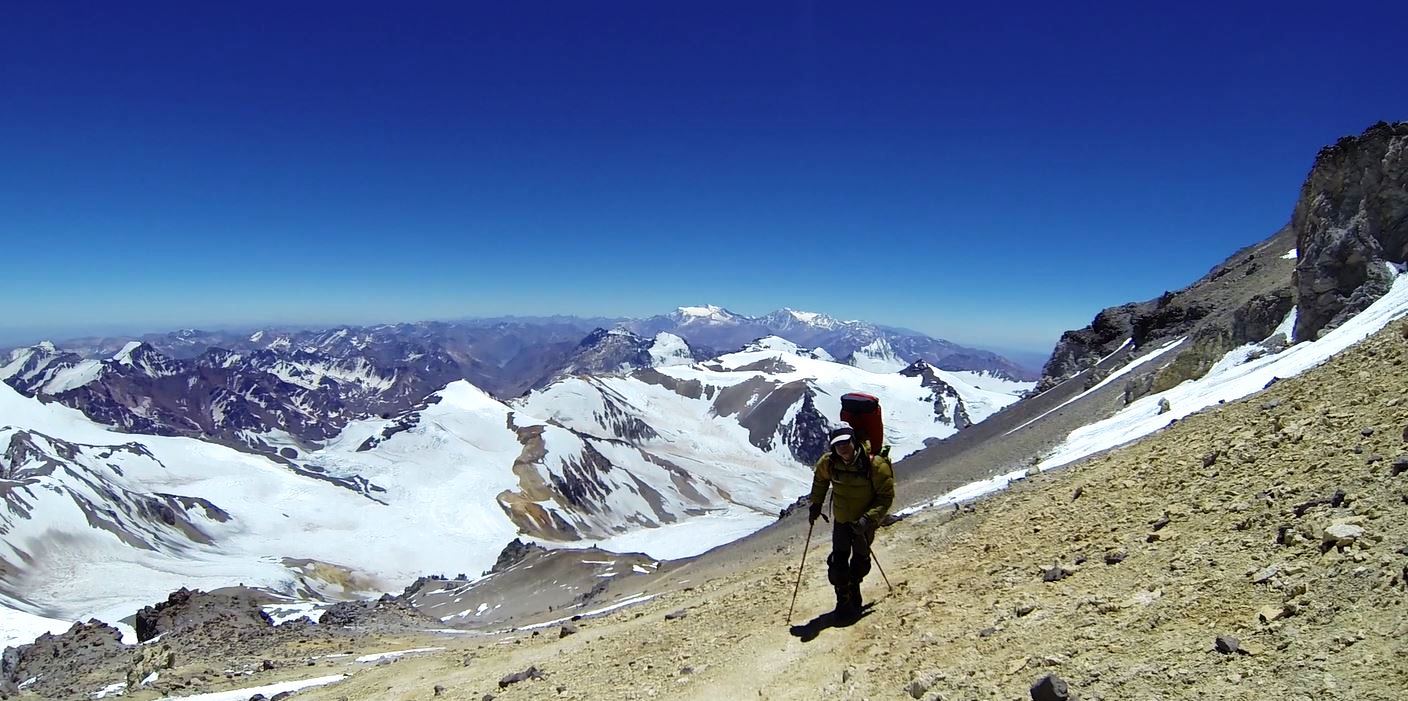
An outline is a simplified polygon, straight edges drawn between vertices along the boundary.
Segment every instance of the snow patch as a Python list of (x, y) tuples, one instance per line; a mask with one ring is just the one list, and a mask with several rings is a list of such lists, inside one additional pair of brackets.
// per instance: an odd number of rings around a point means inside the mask
[(244, 701), (257, 694), (269, 697), (286, 692), (292, 693), (311, 688), (328, 685), (342, 681), (348, 676), (340, 674), (303, 680), (285, 682), (255, 687), (219, 692), (200, 694), (192, 696), (167, 697), (162, 701)]
[(358, 663), (370, 663), (379, 661), (385, 659), (394, 659), (409, 655), (420, 654), (432, 652), (444, 651), (447, 648), (441, 647), (430, 647), (428, 648), (419, 648), (388, 652), (365, 655), (357, 657), (354, 661)]
[(316, 624), (322, 613), (332, 605), (318, 602), (299, 602), (297, 603), (265, 605), (262, 609), (270, 615), (274, 625), (279, 625), (284, 623), (301, 619), (306, 619)]
[(127, 682), (117, 682), (91, 694), (92, 698), (97, 699), (101, 699), (110, 696), (122, 696), (127, 686)]

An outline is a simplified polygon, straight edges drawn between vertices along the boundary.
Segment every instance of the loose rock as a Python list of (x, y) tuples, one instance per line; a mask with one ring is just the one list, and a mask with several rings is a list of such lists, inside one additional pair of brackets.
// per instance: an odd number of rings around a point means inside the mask
[(1215, 650), (1221, 654), (1234, 654), (1240, 652), (1240, 645), (1237, 638), (1229, 636), (1218, 636), (1215, 641)]
[(1282, 567), (1278, 564), (1273, 564), (1256, 573), (1252, 578), (1252, 582), (1258, 584), (1266, 582), (1276, 575)]
[(564, 638), (577, 633), (579, 628), (569, 623), (561, 626), (559, 634), (559, 639)]
[(687, 611), (684, 609), (680, 609), (666, 614), (665, 617), (666, 620), (676, 620), (685, 618), (687, 615)]
[(918, 679), (915, 679), (908, 684), (904, 690), (912, 699), (919, 699), (928, 691), (929, 685)]
[(507, 675), (501, 679), (498, 683), (500, 689), (504, 689), (513, 684), (528, 680), (539, 680), (544, 678), (542, 672), (535, 666), (531, 666), (524, 671)]
[(1030, 689), (1032, 701), (1068, 701), (1071, 697), (1068, 684), (1054, 674), (1045, 676), (1036, 682)]
[(1354, 544), (1357, 540), (1363, 537), (1365, 532), (1363, 527), (1347, 523), (1337, 523), (1324, 529), (1322, 533), (1322, 539), (1323, 547), (1347, 547)]
[[(1408, 454), (1397, 456), (1391, 468), (1391, 473), (1394, 477), (1400, 475), (1408, 471)], [(1408, 440), (1408, 432), (1405, 432), (1405, 440)]]

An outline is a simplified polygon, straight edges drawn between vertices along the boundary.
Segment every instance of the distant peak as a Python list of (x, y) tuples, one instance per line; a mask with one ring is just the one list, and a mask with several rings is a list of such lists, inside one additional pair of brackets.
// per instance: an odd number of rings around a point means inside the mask
[(684, 306), (676, 309), (675, 314), (678, 318), (686, 322), (698, 320), (703, 321), (717, 321), (722, 322), (737, 319), (737, 315), (720, 306), (714, 305), (705, 305), (701, 306)]
[(614, 337), (619, 338), (639, 340), (639, 336), (627, 329), (619, 327), (609, 329), (598, 327), (591, 332), (579, 343), (579, 347), (588, 347), (599, 343), (608, 338)]
[(677, 308), (678, 312), (684, 315), (695, 316), (707, 316), (720, 313), (726, 313), (725, 309), (716, 305), (703, 305), (701, 306), (682, 306)]
[(122, 364), (129, 365), (133, 364), (132, 357), (135, 352), (145, 344), (139, 341), (130, 341), (112, 357), (112, 360)]
[(798, 355), (802, 354), (802, 350), (794, 343), (781, 337), (773, 335), (756, 339), (745, 346), (744, 352), (769, 351), (781, 351)]
[(794, 324), (823, 329), (834, 329), (842, 323), (823, 313), (799, 310), (788, 307), (783, 307), (765, 316), (764, 320), (775, 328), (780, 329), (790, 328)]

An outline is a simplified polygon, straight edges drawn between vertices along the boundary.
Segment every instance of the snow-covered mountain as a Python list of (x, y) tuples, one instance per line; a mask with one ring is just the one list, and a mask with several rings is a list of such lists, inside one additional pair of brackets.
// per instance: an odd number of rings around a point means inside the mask
[(587, 434), (613, 437), (651, 447), (680, 459), (698, 447), (721, 417), (733, 435), (726, 444), (744, 442), (772, 456), (781, 469), (812, 462), (820, 456), (824, 434), (838, 422), (841, 395), (857, 390), (879, 396), (886, 411), (886, 438), (897, 460), (986, 417), (1017, 399), (1016, 394), (978, 388), (950, 373), (923, 364), (915, 373), (873, 372), (822, 359), (779, 336), (756, 340), (740, 351), (700, 364), (656, 368), (619, 376), (565, 378), (514, 403), (528, 413), (541, 416)]
[(646, 340), (625, 331), (603, 331), (579, 347), (580, 370), (508, 404), (460, 379), (427, 394), (407, 389), (408, 365), (435, 358), (406, 358), (390, 371), (366, 355), (334, 362), (308, 346), (240, 352), (209, 348), (193, 358), (173, 359), (142, 343), (126, 344), (107, 359), (85, 359), (48, 344), (13, 351), (4, 367), (0, 397), (0, 445), (8, 446), (0, 466), (8, 509), (0, 519), (0, 593), (13, 605), (41, 616), (118, 616), (179, 586), (216, 587), (241, 582), (297, 596), (343, 596), (387, 590), (431, 570), (477, 572), (489, 569), (503, 544), (522, 535), (545, 543), (592, 544), (646, 551), (657, 557), (689, 555), (762, 527), (808, 489), (810, 462), (818, 457), (845, 391), (867, 391), (883, 398), (895, 458), (904, 457), (1017, 399), (1017, 395), (976, 388), (942, 371), (879, 374), (837, 363), (775, 336), (757, 340), (741, 351), (698, 363), (684, 340), (664, 332)]
[(281, 452), (292, 457), (337, 434), (353, 418), (403, 411), (459, 376), (454, 361), (441, 352), (413, 352), (389, 363), (364, 354), (328, 355), (309, 349), (238, 351), (211, 348), (190, 359), (172, 359), (145, 342), (129, 342), (107, 359), (84, 358), (48, 343), (12, 351), (0, 372), (0, 380), (25, 395), (45, 398), (80, 410), (95, 421), (135, 433), (200, 437), (267, 453)]
[(1037, 375), (994, 353), (960, 346), (951, 342), (904, 329), (882, 326), (860, 321), (842, 321), (824, 314), (784, 308), (759, 317), (748, 317), (715, 305), (682, 307), (671, 313), (642, 320), (623, 322), (623, 326), (645, 337), (664, 331), (680, 336), (696, 347), (727, 349), (740, 347), (759, 337), (776, 336), (809, 348), (822, 348), (834, 358), (847, 358), (881, 340), (887, 343), (899, 364), (891, 363), (896, 371), (917, 360), (923, 359), (943, 370), (987, 373), (1015, 381), (1035, 380)]
[(897, 372), (910, 364), (900, 359), (888, 341), (883, 336), (856, 350), (846, 358), (846, 363), (853, 366), (873, 372)]
[(693, 363), (696, 359), (695, 353), (684, 339), (666, 332), (660, 332), (652, 338), (644, 338), (620, 327), (611, 329), (596, 329), (581, 342), (560, 368), (540, 380), (535, 386), (541, 387), (563, 377), (582, 374), (598, 375), (625, 372), (635, 369)]

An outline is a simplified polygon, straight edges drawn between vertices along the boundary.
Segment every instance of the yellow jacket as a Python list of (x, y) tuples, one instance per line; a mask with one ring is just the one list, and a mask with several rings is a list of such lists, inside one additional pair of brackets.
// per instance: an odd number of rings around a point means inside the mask
[[(864, 448), (858, 448), (853, 464), (846, 464), (833, 452), (825, 453), (816, 464), (810, 499), (813, 505), (822, 504), (829, 488), (834, 487), (833, 506), (833, 518), (840, 523), (853, 522), (864, 516), (874, 524), (879, 524), (888, 514), (893, 503), (895, 491), (892, 463), (885, 456), (866, 456)], [(868, 459), (871, 466), (869, 472), (864, 468)]]

